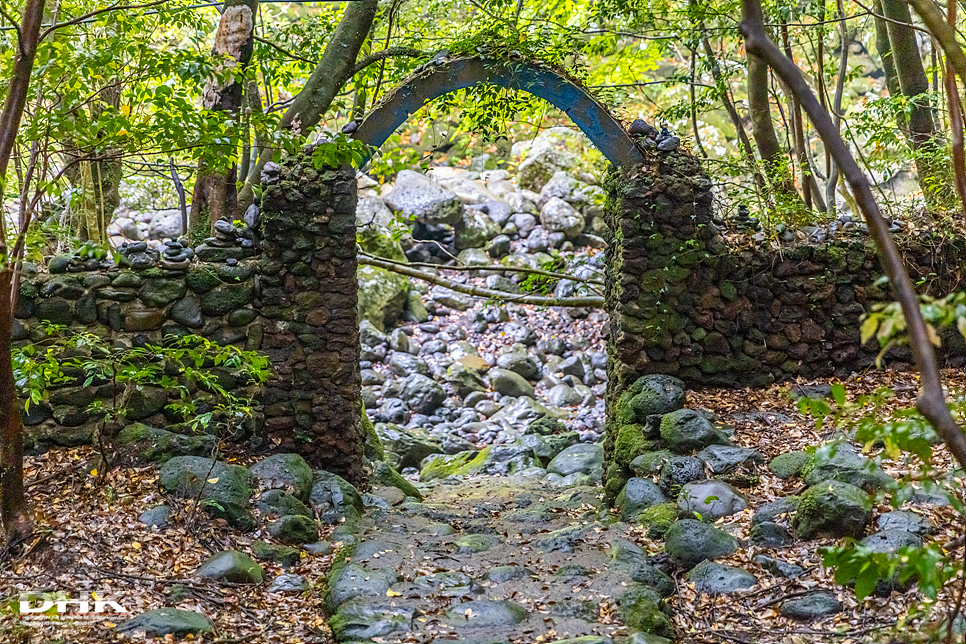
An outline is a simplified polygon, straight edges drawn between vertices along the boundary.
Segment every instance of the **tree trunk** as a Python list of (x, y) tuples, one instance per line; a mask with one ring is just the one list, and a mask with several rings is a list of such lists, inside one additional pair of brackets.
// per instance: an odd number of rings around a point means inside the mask
[(763, 167), (763, 172), (770, 190), (768, 198), (779, 217), (784, 213), (802, 211), (804, 205), (795, 187), (793, 177), (773, 124), (768, 85), (768, 64), (756, 56), (747, 55), (748, 99), (753, 128), (753, 137), (757, 146)]
[[(13, 375), (11, 350), (13, 315), (13, 299), (16, 293), (12, 290), (14, 258), (10, 257), (7, 241), (6, 217), (0, 217), (0, 316), (0, 514), (7, 546), (25, 539), (32, 532), (32, 522), (28, 512), (23, 482), (23, 423)], [(18, 52), (0, 116), (0, 182), (4, 182), (19, 130), (24, 110), (44, 12), (45, 0), (26, 0), (18, 36)]]
[[(966, 467), (966, 436), (953, 418), (947, 405), (935, 353), (914, 286), (907, 272), (901, 255), (880, 212), (865, 174), (858, 165), (825, 109), (819, 105), (800, 71), (794, 63), (783, 56), (765, 32), (762, 8), (759, 0), (742, 0), (742, 19), (738, 29), (744, 35), (747, 54), (764, 57), (793, 92), (840, 168), (840, 172), (854, 192), (856, 201), (865, 219), (894, 293), (901, 306), (908, 331), (910, 347), (919, 370), (921, 387), (917, 408), (942, 437), (948, 449), (962, 467)], [(930, 2), (931, 7), (916, 10), (922, 14), (935, 6)]]
[(906, 137), (914, 153), (919, 183), (928, 208), (942, 210), (955, 207), (954, 192), (950, 183), (949, 164), (944, 140), (937, 126), (934, 111), (926, 95), (930, 90), (929, 78), (925, 71), (914, 29), (904, 23), (911, 23), (911, 14), (908, 4), (900, 0), (881, 0), (883, 15), (890, 20), (886, 24), (893, 62), (900, 91), (912, 104), (907, 123), (903, 124)]
[[(212, 51), (217, 74), (208, 80), (203, 91), (202, 100), (204, 109), (219, 111), (229, 114), (238, 114), (242, 106), (244, 84), (232, 79), (226, 83), (219, 76), (226, 71), (234, 69), (244, 70), (251, 60), (254, 44), (254, 18), (258, 8), (258, 0), (225, 0)], [(222, 218), (233, 219), (237, 197), (236, 180), (237, 169), (234, 163), (228, 167), (207, 164), (203, 162), (199, 166), (193, 193), (189, 222), (191, 239), (196, 242), (209, 235), (215, 222)]]
[[(379, 0), (358, 0), (347, 4), (344, 15), (326, 48), (322, 58), (303, 88), (282, 117), (278, 126), (282, 129), (288, 129), (303, 135), (318, 124), (338, 92), (351, 77), (360, 51), (369, 33), (376, 15)], [(269, 145), (259, 151), (257, 160), (253, 163), (244, 186), (238, 195), (236, 212), (240, 213), (254, 201), (254, 187), (260, 180), (261, 171), (277, 150)]]

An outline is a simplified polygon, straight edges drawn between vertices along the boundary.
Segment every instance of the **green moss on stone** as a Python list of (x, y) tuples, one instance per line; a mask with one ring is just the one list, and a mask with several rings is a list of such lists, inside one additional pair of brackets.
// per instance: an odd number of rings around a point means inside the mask
[(619, 613), (626, 625), (632, 629), (665, 637), (674, 636), (673, 627), (662, 609), (662, 602), (660, 598), (653, 590), (647, 589), (631, 590), (619, 599)]
[(769, 469), (780, 479), (787, 479), (801, 474), (808, 459), (808, 453), (801, 451), (782, 454), (774, 458), (768, 465)]
[(615, 405), (615, 419), (618, 425), (629, 425), (636, 422), (636, 415), (631, 403), (636, 393), (629, 389), (620, 395)]
[(652, 446), (652, 442), (648, 440), (645, 434), (643, 426), (639, 424), (629, 424), (620, 427), (615, 443), (613, 457), (616, 463), (625, 468), (638, 456), (648, 451)]
[(465, 451), (455, 455), (443, 455), (435, 456), (423, 466), (420, 476), (420, 481), (427, 481), (454, 476), (473, 474), (481, 470), (492, 448), (488, 446), (479, 452)]
[(382, 461), (376, 463), (374, 471), (370, 481), (372, 484), (396, 488), (403, 492), (406, 496), (413, 497), (422, 502), (423, 497), (417, 488), (402, 476), (386, 462)]
[(646, 529), (648, 538), (662, 538), (670, 528), (678, 520), (679, 511), (677, 505), (669, 502), (652, 506), (642, 511), (638, 517), (638, 522)]

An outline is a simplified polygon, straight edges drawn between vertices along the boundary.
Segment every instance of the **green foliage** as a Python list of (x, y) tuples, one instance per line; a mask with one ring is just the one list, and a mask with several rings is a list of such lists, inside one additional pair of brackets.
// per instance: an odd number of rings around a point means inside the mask
[(318, 170), (325, 168), (337, 168), (348, 165), (359, 168), (367, 157), (371, 154), (369, 146), (361, 141), (351, 139), (341, 132), (328, 139), (315, 144), (312, 151), (313, 166)]
[[(897, 345), (907, 345), (909, 341), (906, 331), (906, 321), (898, 302), (874, 304), (872, 311), (865, 318), (861, 327), (861, 340), (863, 344), (874, 336), (882, 347), (877, 359), (877, 364), (881, 364), (881, 359), (890, 348)], [(954, 326), (962, 336), (966, 339), (966, 292), (957, 292), (942, 298), (937, 298), (924, 294), (920, 296), (920, 309), (926, 322), (931, 342), (937, 347), (941, 345), (940, 331)]]
[[(182, 419), (194, 431), (217, 429), (233, 430), (245, 418), (252, 414), (254, 403), (249, 395), (251, 387), (265, 382), (270, 376), (268, 357), (229, 345), (223, 346), (198, 336), (168, 337), (162, 345), (147, 344), (141, 347), (119, 347), (91, 333), (73, 331), (57, 325), (46, 325), (47, 340), (17, 348), (12, 353), (15, 381), (28, 408), (47, 399), (51, 388), (74, 381), (78, 373), (83, 374), (83, 387), (89, 387), (97, 383), (111, 384), (113, 395), (110, 406), (97, 399), (87, 411), (108, 423), (124, 421), (127, 402), (134, 392), (145, 386), (160, 387), (177, 395), (166, 407)], [(222, 370), (229, 370), (241, 385), (229, 388), (222, 384)]]

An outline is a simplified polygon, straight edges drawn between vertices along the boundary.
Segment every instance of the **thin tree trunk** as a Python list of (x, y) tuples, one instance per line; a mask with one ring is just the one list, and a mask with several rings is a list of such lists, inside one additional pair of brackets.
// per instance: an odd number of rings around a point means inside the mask
[(771, 191), (769, 198), (780, 212), (801, 211), (803, 204), (795, 186), (788, 160), (783, 151), (773, 124), (769, 94), (768, 75), (768, 65), (756, 56), (750, 54), (747, 58), (748, 99), (752, 122), (752, 131), (763, 166), (763, 171)]
[(867, 179), (826, 112), (818, 103), (798, 68), (779, 51), (766, 34), (760, 0), (742, 0), (742, 20), (738, 29), (744, 35), (747, 54), (762, 57), (787, 84), (801, 104), (838, 165), (841, 173), (853, 191), (871, 234), (895, 295), (901, 306), (908, 331), (911, 350), (920, 373), (921, 389), (916, 408), (937, 431), (961, 467), (966, 467), (966, 436), (953, 418), (946, 403), (937, 361), (927, 326), (921, 312), (918, 297), (911, 279), (906, 271), (901, 254), (890, 234), (888, 225), (882, 216)]
[[(205, 109), (223, 112), (227, 115), (240, 113), (243, 101), (244, 83), (238, 82), (233, 78), (227, 82), (219, 76), (230, 70), (244, 70), (251, 61), (254, 45), (254, 20), (258, 7), (258, 0), (225, 0), (212, 51), (217, 74), (208, 80), (203, 91), (202, 104)], [(202, 162), (199, 166), (194, 186), (189, 221), (190, 231), (186, 231), (195, 242), (209, 235), (216, 220), (234, 218), (237, 197), (236, 180), (237, 170), (234, 164), (228, 167), (211, 165)]]
[[(841, 130), (841, 112), (845, 77), (847, 72), (849, 52), (847, 30), (845, 19), (844, 8), (842, 0), (836, 0), (839, 21), (840, 43), (840, 62), (832, 108), (833, 122), (837, 132)], [(836, 192), (839, 174), (838, 166), (832, 162), (826, 189), (827, 212), (830, 217), (836, 212)], [(878, 27), (876, 32), (878, 37)]]
[(695, 139), (695, 144), (697, 149), (702, 157), (709, 158), (701, 142), (697, 119), (697, 111), (695, 91), (697, 54), (694, 49), (690, 49), (690, 74), (689, 93), (691, 105), (690, 106), (690, 114), (692, 127)]
[(948, 160), (945, 153), (945, 144), (936, 122), (934, 111), (926, 95), (930, 90), (929, 78), (925, 71), (915, 32), (907, 23), (911, 23), (911, 14), (908, 4), (900, 0), (880, 0), (884, 16), (890, 20), (886, 24), (899, 87), (902, 93), (913, 105), (909, 113), (905, 135), (915, 154), (918, 178), (927, 206), (932, 209), (945, 209), (953, 206)]
[[(959, 91), (959, 86), (952, 64), (947, 56), (945, 61), (944, 82), (947, 98), (950, 128), (952, 139), (952, 157), (956, 189), (960, 202), (960, 207), (966, 211), (966, 153), (964, 153), (964, 127), (961, 97)], [(957, 8), (956, 2), (949, 2), (947, 6), (947, 23), (951, 28), (955, 28)], [(937, 44), (938, 39), (934, 39), (934, 51)]]
[[(727, 87), (722, 86), (719, 97), (734, 126), (740, 146), (746, 157), (748, 164), (753, 170), (756, 183), (760, 188), (764, 187), (764, 179), (759, 171), (752, 145), (744, 128), (743, 122), (729, 94)], [(708, 58), (711, 72), (716, 84), (722, 84), (722, 74), (714, 52), (707, 38), (704, 34), (702, 40), (703, 47)]]
[[(6, 217), (0, 217), (0, 324), (0, 514), (6, 542), (9, 546), (24, 539), (32, 532), (32, 522), (28, 511), (23, 482), (23, 423), (13, 375), (11, 350), (14, 298), (16, 294), (12, 289), (15, 258), (10, 257), (7, 241)], [(45, 0), (27, 0), (18, 34), (18, 51), (0, 115), (0, 183), (4, 184), (8, 167), (15, 145), (26, 103), (32, 69), (39, 42), (39, 37), (44, 11)]]
[[(301, 91), (295, 98), (280, 120), (279, 127), (303, 135), (320, 122), (321, 118), (329, 108), (333, 99), (346, 82), (350, 79), (360, 51), (369, 33), (376, 15), (379, 0), (359, 0), (347, 4), (343, 17), (331, 38), (319, 63)], [(257, 160), (253, 163), (245, 184), (238, 195), (237, 211), (241, 212), (254, 202), (254, 187), (260, 180), (261, 171), (272, 157), (277, 149), (268, 145), (259, 150)]]

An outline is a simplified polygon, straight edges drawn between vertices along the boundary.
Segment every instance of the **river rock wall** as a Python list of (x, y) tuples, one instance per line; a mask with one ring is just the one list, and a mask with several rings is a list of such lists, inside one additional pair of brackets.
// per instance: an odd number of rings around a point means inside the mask
[[(269, 357), (274, 376), (257, 394), (259, 409), (244, 429), (265, 438), (274, 449), (298, 452), (314, 465), (358, 482), (363, 479), (356, 276), (355, 233), (356, 186), (353, 171), (315, 170), (309, 156), (293, 158), (266, 174), (261, 209), (249, 209), (247, 226), (222, 225), (217, 234), (192, 250), (175, 243), (162, 254), (134, 244), (123, 250), (119, 263), (79, 255), (52, 259), (47, 273), (27, 272), (23, 278), (13, 331), (15, 345), (43, 349), (47, 323), (66, 327), (60, 333), (90, 332), (116, 345), (137, 346), (162, 343), (165, 337), (195, 334), (217, 342), (263, 352)], [(113, 399), (115, 388), (98, 378), (86, 386), (83, 373), (71, 373), (68, 381), (52, 388), (48, 401), (32, 405), (24, 416), (29, 446), (39, 450), (50, 445), (74, 446), (91, 442), (99, 421), (87, 411), (93, 402)], [(127, 420), (169, 428), (180, 419), (165, 407), (175, 394), (155, 386), (136, 392), (127, 405)]]

